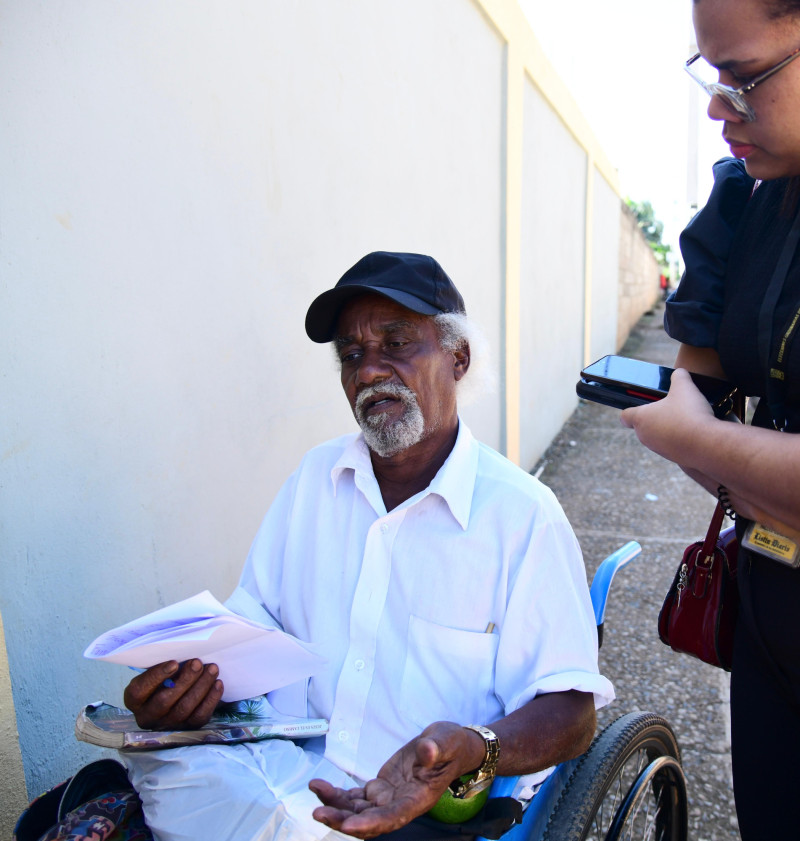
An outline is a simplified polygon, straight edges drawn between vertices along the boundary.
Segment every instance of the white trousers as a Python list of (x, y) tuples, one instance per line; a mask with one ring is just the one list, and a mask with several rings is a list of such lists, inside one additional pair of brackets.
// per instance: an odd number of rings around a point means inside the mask
[(312, 778), (322, 778), (339, 787), (350, 788), (359, 784), (322, 756), (305, 751), (294, 742), (278, 739), (234, 745), (198, 745), (155, 751), (121, 752), (120, 757), (143, 804), (145, 819), (157, 841), (311, 841), (352, 841), (352, 837), (330, 829), (312, 818), (312, 810), (321, 804), (307, 786)]

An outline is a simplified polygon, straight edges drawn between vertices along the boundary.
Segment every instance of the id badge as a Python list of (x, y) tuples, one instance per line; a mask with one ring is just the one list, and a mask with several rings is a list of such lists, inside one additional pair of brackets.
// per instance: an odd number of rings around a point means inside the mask
[(800, 545), (784, 535), (757, 522), (751, 522), (747, 527), (741, 543), (748, 548), (766, 557), (796, 569), (800, 564)]

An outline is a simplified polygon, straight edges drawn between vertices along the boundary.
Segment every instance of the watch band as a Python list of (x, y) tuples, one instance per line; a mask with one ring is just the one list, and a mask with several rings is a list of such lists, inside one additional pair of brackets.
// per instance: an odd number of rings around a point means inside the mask
[(465, 729), (471, 729), (483, 738), (485, 746), (485, 754), (482, 763), (470, 778), (464, 782), (461, 778), (450, 785), (451, 789), (455, 797), (467, 799), (476, 795), (490, 786), (495, 777), (500, 753), (499, 739), (493, 731), (483, 725), (465, 725)]

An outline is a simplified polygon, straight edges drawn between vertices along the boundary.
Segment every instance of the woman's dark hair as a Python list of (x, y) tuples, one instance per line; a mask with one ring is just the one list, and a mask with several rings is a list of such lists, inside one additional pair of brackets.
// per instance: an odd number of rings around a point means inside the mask
[(774, 19), (797, 15), (800, 15), (800, 0), (769, 0), (769, 16)]

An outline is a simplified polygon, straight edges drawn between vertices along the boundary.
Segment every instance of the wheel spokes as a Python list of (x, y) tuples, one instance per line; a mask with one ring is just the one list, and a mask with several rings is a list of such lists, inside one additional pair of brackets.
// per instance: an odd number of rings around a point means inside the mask
[(610, 784), (594, 816), (593, 833), (587, 836), (587, 841), (670, 841), (672, 835), (670, 803), (673, 782), (664, 774), (659, 774), (658, 768), (650, 769), (664, 760), (657, 760), (651, 763), (647, 749), (641, 748), (629, 757)]

